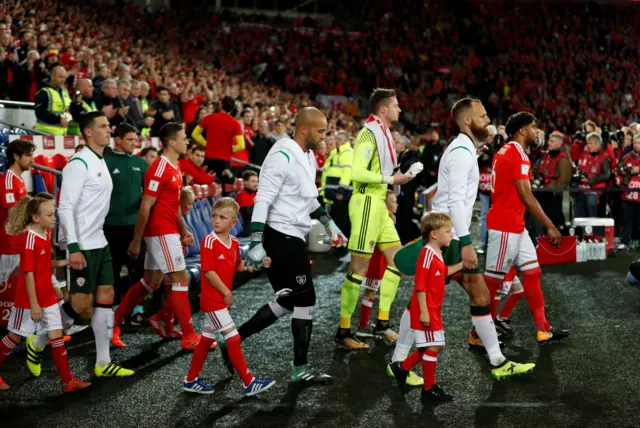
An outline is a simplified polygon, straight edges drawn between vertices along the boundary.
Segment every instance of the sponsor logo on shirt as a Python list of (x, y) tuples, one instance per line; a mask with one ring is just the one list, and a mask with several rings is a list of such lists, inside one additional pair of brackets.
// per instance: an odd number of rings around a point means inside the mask
[(151, 191), (157, 191), (159, 186), (159, 182), (154, 180), (151, 180), (149, 183), (148, 189)]
[(45, 251), (43, 250), (42, 249), (40, 255), (45, 255)]
[(529, 172), (529, 165), (521, 165), (522, 176), (523, 175), (527, 175)]
[(306, 283), (306, 275), (299, 275), (295, 277), (298, 284), (302, 285)]
[(435, 275), (437, 277), (441, 275), (440, 271), (437, 271)]
[(224, 255), (221, 254), (218, 258), (220, 260), (224, 260), (225, 259)]
[(134, 167), (132, 167), (132, 170), (138, 172), (140, 171), (140, 168)]
[(120, 173), (119, 168), (118, 170), (117, 168), (113, 170), (113, 174), (118, 174)]
[(13, 193), (8, 193), (5, 195), (5, 199), (7, 204), (16, 202), (15, 201), (15, 197)]

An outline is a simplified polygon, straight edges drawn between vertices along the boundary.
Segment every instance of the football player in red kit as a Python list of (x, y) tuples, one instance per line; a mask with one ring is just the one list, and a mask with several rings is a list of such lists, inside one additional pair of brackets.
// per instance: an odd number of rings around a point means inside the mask
[(492, 205), (487, 214), (488, 246), (486, 261), (485, 279), (490, 295), (494, 297), (501, 284), (505, 275), (513, 265), (517, 266), (522, 275), (524, 291), (538, 330), (537, 339), (539, 343), (560, 339), (568, 336), (569, 331), (552, 328), (546, 320), (543, 295), (540, 283), (541, 273), (534, 244), (525, 228), (524, 214), (527, 209), (547, 229), (549, 238), (553, 245), (559, 245), (562, 237), (531, 192), (531, 163), (525, 151), (529, 148), (534, 148), (538, 141), (539, 135), (535, 116), (527, 112), (521, 112), (511, 116), (506, 125), (506, 132), (510, 139), (494, 156), (492, 169), (491, 190)]
[(135, 258), (139, 257), (141, 242), (144, 236), (147, 251), (145, 262), (145, 277), (129, 289), (115, 313), (113, 335), (111, 341), (115, 346), (121, 347), (125, 346), (120, 337), (120, 325), (125, 317), (150, 293), (161, 286), (164, 275), (168, 275), (172, 284), (171, 299), (174, 311), (183, 334), (181, 345), (183, 349), (194, 350), (200, 341), (200, 336), (196, 334), (192, 326), (190, 305), (188, 298), (188, 276), (182, 246), (193, 244), (193, 236), (188, 231), (180, 209), (180, 201), (182, 185), (182, 178), (177, 161), (186, 151), (188, 141), (181, 124), (169, 122), (158, 131), (163, 145), (163, 155), (155, 160), (145, 174), (143, 195), (136, 225), (134, 238), (129, 247), (129, 255)]

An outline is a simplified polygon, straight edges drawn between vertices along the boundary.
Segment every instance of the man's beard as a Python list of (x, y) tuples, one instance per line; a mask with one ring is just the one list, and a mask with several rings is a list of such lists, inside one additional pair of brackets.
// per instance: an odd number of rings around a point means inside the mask
[(473, 135), (476, 139), (478, 141), (482, 141), (489, 137), (489, 131), (488, 126), (482, 127), (476, 127), (474, 123), (472, 123), (470, 128)]
[(314, 150), (317, 148), (318, 142), (314, 141), (314, 140), (311, 136), (307, 136), (305, 139), (305, 144), (307, 149), (310, 150)]

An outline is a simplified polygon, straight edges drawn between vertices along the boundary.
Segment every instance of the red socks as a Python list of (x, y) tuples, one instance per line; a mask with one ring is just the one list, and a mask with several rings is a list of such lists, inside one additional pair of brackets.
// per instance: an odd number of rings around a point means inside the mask
[(188, 295), (188, 285), (185, 283), (172, 283), (172, 303), (173, 309), (183, 334), (183, 338), (190, 338), (194, 336), (195, 332), (193, 328), (191, 319), (192, 317)]
[(419, 348), (411, 354), (401, 363), (401, 367), (406, 371), (409, 371), (413, 369), (416, 365), (420, 363), (423, 354), (424, 348)]
[(521, 290), (516, 292), (513, 292), (507, 297), (505, 302), (500, 311), (499, 317), (502, 319), (505, 319), (510, 317), (512, 311), (515, 307), (524, 294), (523, 291), (525, 290)]
[(422, 362), (424, 385), (424, 391), (431, 389), (435, 383), (435, 375), (437, 363), (437, 359), (438, 353), (437, 351), (426, 350), (422, 357)]
[(544, 297), (541, 288), (540, 282), (541, 276), (541, 270), (537, 265), (536, 267), (522, 271), (522, 276), (524, 292), (526, 296), (538, 331), (550, 331), (550, 326), (546, 320), (544, 302)]
[(359, 325), (360, 329), (365, 329), (368, 325), (370, 318), (375, 297), (370, 297), (365, 294), (362, 299), (360, 315), (360, 321)]
[(137, 305), (141, 303), (144, 299), (152, 291), (143, 278), (128, 290), (114, 314), (114, 326), (119, 327), (122, 323), (127, 315), (129, 315)]
[(422, 362), (424, 385), (424, 390), (430, 390), (435, 384), (435, 376), (438, 352), (423, 348), (418, 348), (402, 362), (401, 366), (405, 371), (409, 371), (419, 363)]
[(195, 380), (199, 375), (202, 369), (214, 339), (202, 335), (200, 341), (193, 354), (191, 364), (187, 376), (187, 381), (189, 382)]
[(13, 341), (9, 335), (6, 335), (0, 342), (0, 366), (4, 362), (18, 344), (18, 343)]
[(498, 278), (487, 274), (485, 274), (484, 279), (487, 286), (490, 298), (491, 298), (490, 311), (492, 319), (496, 318), (498, 308), (500, 301), (500, 296), (496, 296), (499, 289), (502, 283), (502, 278)]
[(249, 370), (246, 363), (241, 346), (241, 339), (236, 329), (234, 331), (226, 335), (225, 338), (227, 346), (229, 358), (239, 376), (242, 380), (245, 387), (253, 380), (253, 375)]
[(59, 373), (62, 382), (65, 383), (69, 382), (72, 378), (69, 366), (67, 353), (66, 349), (64, 345), (64, 341), (63, 337), (62, 337), (51, 340), (51, 346), (52, 356)]

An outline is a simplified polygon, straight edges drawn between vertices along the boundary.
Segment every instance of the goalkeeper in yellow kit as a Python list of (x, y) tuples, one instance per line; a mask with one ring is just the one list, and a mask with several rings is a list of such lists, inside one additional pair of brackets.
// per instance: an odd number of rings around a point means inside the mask
[(367, 272), (369, 261), (376, 247), (383, 253), (388, 264), (380, 286), (380, 307), (374, 332), (376, 336), (387, 338), (393, 341), (397, 340), (397, 334), (389, 326), (389, 311), (396, 294), (401, 275), (394, 265), (394, 256), (401, 247), (400, 239), (393, 222), (387, 212), (385, 201), (389, 186), (398, 186), (409, 182), (421, 168), (421, 164), (409, 169), (406, 174), (397, 170), (398, 163), (394, 149), (390, 128), (391, 124), (399, 119), (400, 108), (394, 90), (376, 88), (370, 98), (371, 114), (357, 137), (354, 151), (351, 177), (353, 192), (349, 205), (349, 215), (352, 227), (348, 247), (351, 253), (350, 268), (342, 287), (341, 298), (340, 325), (335, 338), (336, 342), (350, 349), (365, 349), (369, 346), (355, 337), (351, 331), (351, 317), (356, 307), (362, 282)]

